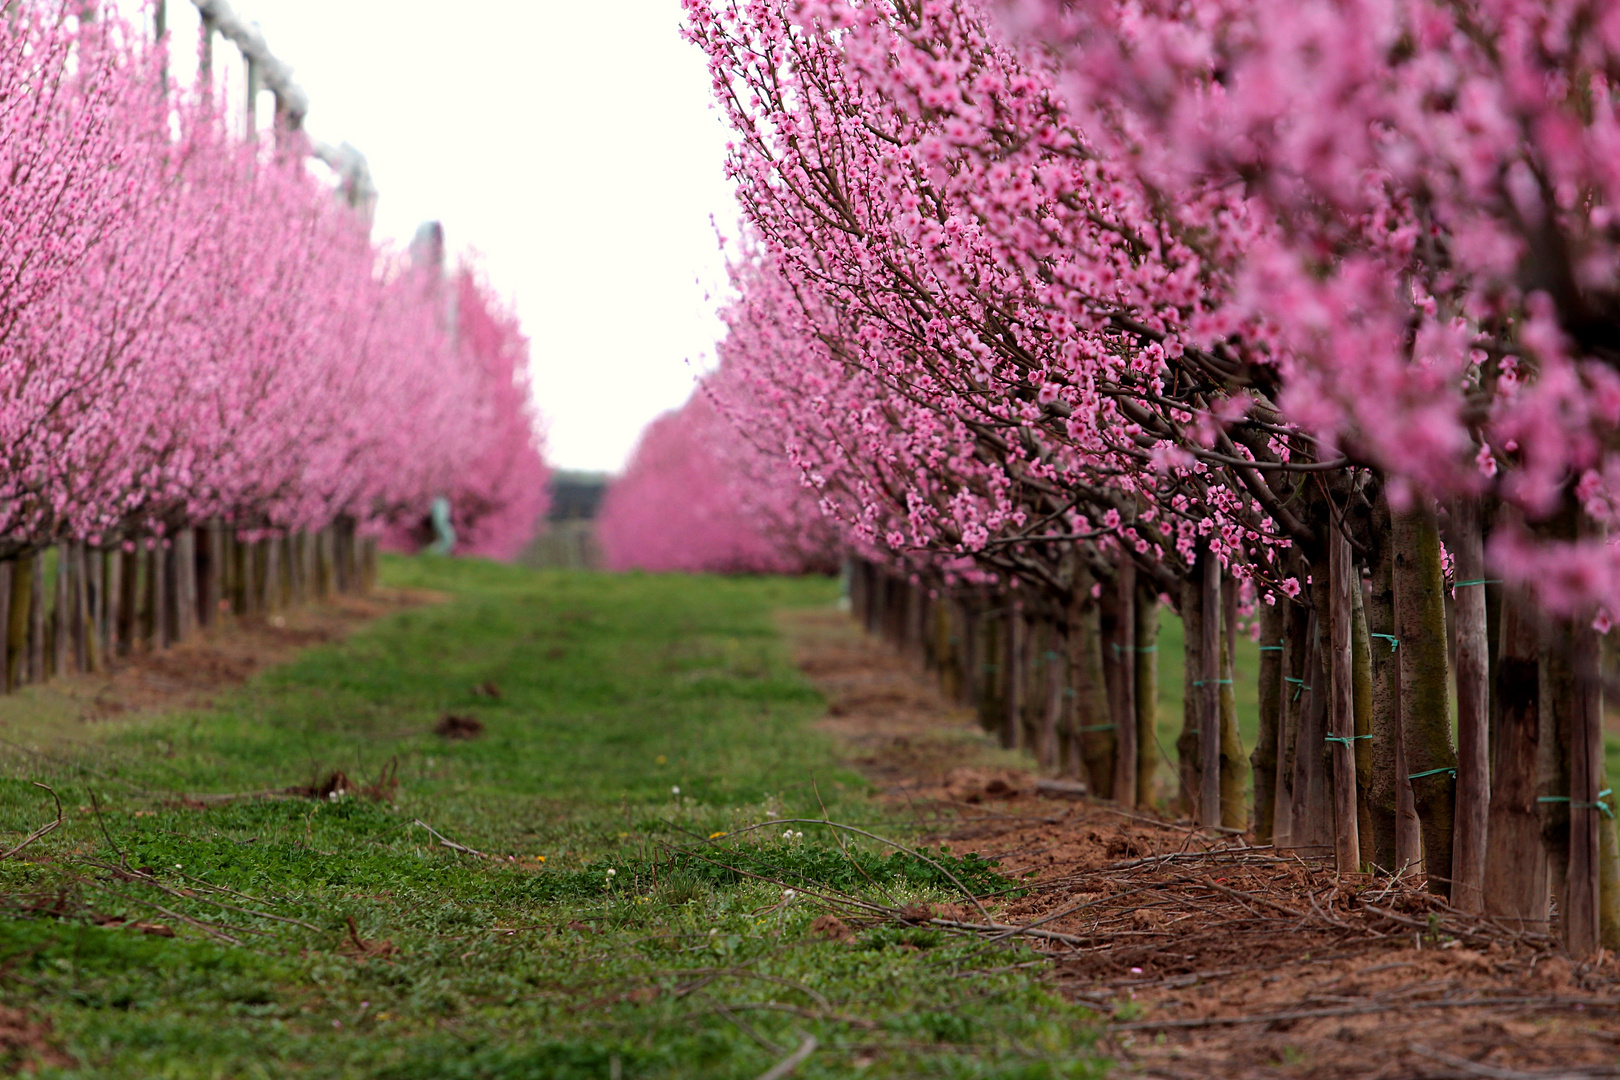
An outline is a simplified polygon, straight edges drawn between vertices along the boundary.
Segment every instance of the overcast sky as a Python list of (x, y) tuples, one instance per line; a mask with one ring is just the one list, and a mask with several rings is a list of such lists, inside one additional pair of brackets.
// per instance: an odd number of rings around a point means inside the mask
[[(711, 108), (702, 54), (679, 38), (680, 0), (621, 0), (611, 5), (532, 0), (484, 0), (451, 4), (406, 0), (231, 0), (239, 15), (257, 21), (272, 49), (294, 69), (311, 102), (306, 128), (320, 140), (352, 143), (368, 157), (379, 193), (375, 233), (404, 243), (423, 220), (442, 220), (452, 250), (477, 249), (496, 288), (513, 301), (532, 341), (535, 395), (545, 417), (549, 458), (563, 468), (618, 469), (647, 420), (687, 398), (696, 369), (708, 364), (719, 327), (706, 293), (724, 288), (711, 214), (730, 232), (736, 215), (722, 170), (726, 128)], [(190, 0), (168, 0), (179, 77), (185, 72), (198, 21)]]

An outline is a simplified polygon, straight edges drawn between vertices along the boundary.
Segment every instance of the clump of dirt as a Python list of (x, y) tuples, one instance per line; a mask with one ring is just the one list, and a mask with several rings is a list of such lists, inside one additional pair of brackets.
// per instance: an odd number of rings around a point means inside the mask
[(498, 701), (502, 700), (502, 694), (497, 684), (492, 681), (486, 681), (472, 688), (473, 696)]
[(360, 937), (355, 920), (349, 915), (346, 919), (348, 934), (339, 951), (356, 959), (385, 958), (396, 953), (396, 947), (391, 941), (379, 939), (367, 940)]
[(849, 925), (835, 915), (829, 914), (822, 914), (812, 921), (808, 931), (814, 936), (837, 942), (848, 942), (854, 940), (854, 934)]
[(0, 1072), (9, 1075), (34, 1073), (43, 1067), (70, 1068), (76, 1064), (56, 1043), (49, 1018), (43, 1017), (36, 1018), (24, 1009), (0, 1006)]
[(445, 714), (433, 729), (435, 734), (448, 741), (466, 741), (480, 738), (485, 733), (485, 724), (474, 716), (451, 714)]
[[(1025, 886), (1024, 896), (999, 898), (996, 922), (1027, 929), (1023, 941), (1050, 957), (1052, 980), (1069, 998), (1096, 1010), (1105, 1028), (1105, 1048), (1135, 1074), (1165, 1080), (1383, 1080), (1387, 1078), (1615, 1076), (1620, 1034), (1620, 960), (1573, 964), (1549, 934), (1510, 930), (1454, 911), (1415, 882), (1335, 874), (1330, 859), (1262, 846), (1056, 789), (1031, 772), (1001, 767), (965, 711), (946, 703), (908, 661), (832, 613), (808, 613), (783, 619), (803, 669), (841, 709), (822, 724), (844, 741), (849, 755), (935, 842), (988, 858)], [(964, 909), (955, 921), (979, 921)]]

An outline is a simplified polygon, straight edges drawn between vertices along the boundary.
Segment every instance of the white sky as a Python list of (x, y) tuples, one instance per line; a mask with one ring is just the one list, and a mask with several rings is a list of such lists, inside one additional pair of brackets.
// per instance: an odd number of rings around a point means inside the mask
[[(646, 421), (687, 398), (697, 369), (707, 366), (720, 326), (705, 292), (724, 289), (724, 271), (710, 217), (734, 235), (735, 210), (721, 169), (727, 130), (710, 101), (703, 55), (679, 38), (680, 0), (620, 0), (612, 5), (536, 0), (485, 0), (452, 4), (411, 0), (231, 0), (240, 16), (257, 21), (272, 50), (292, 67), (311, 102), (306, 128), (316, 139), (351, 143), (367, 156), (379, 193), (375, 234), (405, 244), (423, 220), (442, 220), (451, 251), (476, 248), (495, 287), (514, 302), (532, 342), (535, 394), (547, 428), (548, 459), (564, 468), (618, 469)], [(189, 0), (168, 0), (178, 78), (194, 70), (195, 11)], [(216, 68), (236, 56), (234, 47), (216, 38)]]

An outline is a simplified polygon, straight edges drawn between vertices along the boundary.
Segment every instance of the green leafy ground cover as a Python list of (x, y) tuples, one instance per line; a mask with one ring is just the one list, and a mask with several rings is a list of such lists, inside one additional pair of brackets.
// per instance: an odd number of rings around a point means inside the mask
[[(1101, 1075), (1093, 1018), (1043, 987), (1041, 962), (1029, 951), (886, 921), (842, 943), (809, 932), (825, 905), (812, 894), (844, 894), (883, 908), (960, 900), (953, 877), (984, 893), (1010, 887), (986, 863), (932, 850), (919, 857), (803, 822), (748, 830), (765, 821), (828, 816), (904, 841), (907, 825), (888, 818), (810, 725), (824, 704), (787, 662), (771, 613), (832, 600), (832, 582), (555, 574), (478, 563), (388, 560), (384, 583), (446, 590), (454, 599), (392, 616), (257, 678), (210, 709), (103, 726), (94, 741), (35, 753), (0, 743), (0, 835), (6, 848), (53, 815), (42, 780), (62, 796), (67, 822), (0, 867), (0, 1004), (51, 1021), (57, 1043), (79, 1064), (41, 1075), (112, 1077), (652, 1078), (757, 1076), (811, 1035), (821, 1042), (796, 1077), (1061, 1077)], [(207, 804), (177, 796), (319, 785), (336, 770), (383, 796), (250, 798)], [(482, 738), (448, 743), (430, 730), (448, 712), (482, 721)], [(452, 841), (500, 858), (478, 858), (443, 847), (418, 820)], [(173, 928), (172, 939), (137, 931), (135, 921)], [(0, 1046), (0, 1073), (23, 1059)]]

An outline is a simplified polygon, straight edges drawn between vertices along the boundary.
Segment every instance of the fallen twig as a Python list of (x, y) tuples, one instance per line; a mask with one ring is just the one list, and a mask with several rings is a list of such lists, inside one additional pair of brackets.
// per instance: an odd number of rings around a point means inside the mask
[(47, 785), (36, 781), (34, 786), (43, 788), (51, 793), (56, 805), (56, 816), (55, 820), (29, 834), (20, 843), (0, 856), (0, 860), (13, 856), (35, 841), (59, 827), (63, 822), (63, 814), (60, 799), (56, 792)]
[(1611, 1066), (1600, 1065), (1528, 1071), (1513, 1070), (1472, 1061), (1420, 1044), (1411, 1044), (1408, 1049), (1415, 1054), (1425, 1057), (1469, 1075), (1494, 1080), (1594, 1080), (1601, 1077), (1612, 1077), (1620, 1075), (1620, 1071)]
[(813, 1036), (806, 1036), (798, 1049), (761, 1075), (758, 1080), (782, 1080), (794, 1072), (818, 1047), (818, 1040)]
[(420, 819), (413, 819), (412, 824), (423, 828), (439, 841), (441, 845), (453, 850), (481, 858), (492, 859), (497, 857), (452, 841), (445, 837)]
[(1581, 1004), (1587, 1007), (1620, 1007), (1620, 999), (1584, 999), (1549, 997), (1483, 997), (1466, 999), (1441, 999), (1429, 1001), (1403, 1001), (1370, 1003), (1365, 1005), (1299, 1010), (1279, 1013), (1236, 1015), (1175, 1020), (1141, 1021), (1111, 1025), (1112, 1031), (1192, 1029), (1222, 1026), (1234, 1026), (1365, 1014), (1414, 1009), (1504, 1007), (1555, 1007), (1563, 1005)]

